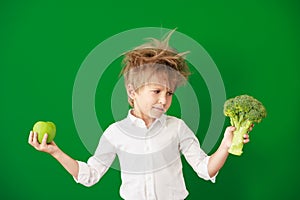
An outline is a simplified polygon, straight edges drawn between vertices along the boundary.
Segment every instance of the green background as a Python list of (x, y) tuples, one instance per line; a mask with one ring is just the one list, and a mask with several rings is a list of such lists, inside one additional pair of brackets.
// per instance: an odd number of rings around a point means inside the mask
[[(0, 81), (1, 93), (0, 107), (1, 115), (1, 168), (0, 199), (7, 199), (90, 199), (94, 198), (105, 199), (119, 199), (120, 173), (113, 169), (109, 170), (99, 183), (90, 188), (75, 183), (63, 168), (49, 155), (35, 151), (27, 142), (28, 134), (36, 120), (50, 120), (55, 122), (58, 128), (56, 143), (66, 152), (74, 158), (84, 161), (91, 155), (85, 148), (76, 131), (72, 113), (72, 90), (77, 71), (88, 53), (98, 44), (111, 36), (126, 30), (142, 27), (163, 27), (172, 29), (177, 27), (179, 31), (193, 38), (205, 48), (217, 65), (223, 79), (228, 97), (246, 93), (253, 95), (264, 103), (268, 111), (268, 117), (251, 132), (251, 142), (246, 146), (242, 157), (230, 156), (227, 163), (220, 172), (215, 184), (200, 179), (184, 161), (184, 171), (187, 187), (190, 193), (188, 199), (243, 199), (247, 200), (266, 199), (296, 199), (299, 180), (299, 132), (298, 128), (300, 91), (299, 73), (300, 59), (300, 4), (297, 0), (249, 1), (167, 1), (87, 1), (83, 2), (63, 1), (11, 1), (0, 2), (0, 43), (1, 77)], [(101, 79), (95, 99), (97, 112), (107, 114), (107, 118), (101, 120), (101, 126), (108, 126), (113, 120), (108, 108), (111, 85), (118, 78), (114, 72), (119, 70), (119, 58)], [(209, 94), (200, 76), (195, 71), (190, 80), (201, 101), (201, 128), (197, 135), (201, 141), (209, 122), (210, 110)], [(175, 104), (170, 110), (174, 115), (179, 114)], [(224, 128), (229, 124), (227, 119)]]

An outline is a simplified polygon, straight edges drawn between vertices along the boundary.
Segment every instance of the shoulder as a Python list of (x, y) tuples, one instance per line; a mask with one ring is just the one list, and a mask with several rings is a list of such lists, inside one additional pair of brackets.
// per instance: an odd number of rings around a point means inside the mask
[(166, 115), (166, 122), (173, 122), (182, 123), (183, 121), (183, 120), (179, 118), (174, 116)]
[(119, 128), (121, 124), (126, 124), (127, 122), (127, 118), (124, 119), (119, 121), (114, 122), (108, 126), (105, 130), (103, 134), (106, 137), (108, 137), (117, 133), (119, 132), (117, 131)]
[(166, 126), (170, 128), (172, 127), (173, 131), (175, 128), (179, 137), (193, 136), (195, 135), (193, 131), (190, 128), (185, 122), (183, 119), (177, 117), (171, 116), (167, 116), (166, 119)]
[(177, 125), (178, 127), (185, 126), (186, 126), (185, 122), (180, 118), (173, 116), (171, 116), (167, 115), (166, 118), (166, 124), (169, 125)]

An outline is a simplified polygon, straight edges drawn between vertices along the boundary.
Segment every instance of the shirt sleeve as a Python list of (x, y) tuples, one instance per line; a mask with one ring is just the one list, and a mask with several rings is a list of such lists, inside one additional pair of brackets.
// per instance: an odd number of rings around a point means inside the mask
[(108, 141), (104, 135), (103, 135), (100, 140), (99, 144), (94, 155), (88, 159), (87, 163), (81, 161), (77, 161), (79, 168), (78, 179), (75, 179), (75, 177), (73, 177), (76, 182), (88, 187), (89, 187), (97, 183), (106, 172), (107, 171), (114, 160), (116, 155), (113, 145)]
[(197, 174), (197, 175), (205, 180), (209, 180), (214, 183), (215, 183), (216, 177), (218, 173), (214, 176), (210, 178), (208, 171), (208, 164), (210, 157), (200, 148), (200, 144), (197, 138), (194, 134), (183, 121), (182, 121), (181, 125), (179, 129), (179, 134), (180, 150), (189, 164)]

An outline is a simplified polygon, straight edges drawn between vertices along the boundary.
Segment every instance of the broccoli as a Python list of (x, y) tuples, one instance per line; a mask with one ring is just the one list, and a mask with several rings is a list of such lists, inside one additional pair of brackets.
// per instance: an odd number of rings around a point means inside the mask
[(244, 134), (246, 134), (253, 123), (260, 123), (263, 118), (265, 118), (267, 113), (265, 108), (261, 102), (251, 96), (245, 95), (241, 95), (227, 100), (224, 104), (224, 115), (230, 117), (230, 122), (232, 126), (236, 127), (236, 130), (234, 132), (233, 138), (231, 146), (228, 151), (231, 154), (240, 156), (242, 154), (243, 144), (243, 138)]

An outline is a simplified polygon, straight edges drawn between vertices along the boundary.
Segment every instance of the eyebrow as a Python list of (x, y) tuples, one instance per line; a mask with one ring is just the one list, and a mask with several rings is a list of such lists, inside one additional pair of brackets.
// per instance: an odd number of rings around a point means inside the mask
[(167, 91), (173, 93), (174, 93), (174, 90), (171, 89), (163, 86), (151, 84), (152, 85), (148, 85), (148, 87), (152, 90), (159, 89), (160, 90), (164, 90), (166, 88)]

